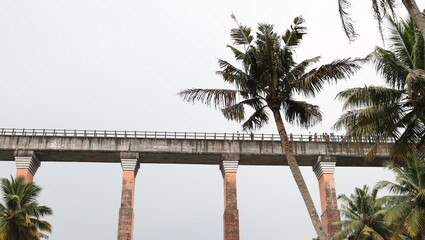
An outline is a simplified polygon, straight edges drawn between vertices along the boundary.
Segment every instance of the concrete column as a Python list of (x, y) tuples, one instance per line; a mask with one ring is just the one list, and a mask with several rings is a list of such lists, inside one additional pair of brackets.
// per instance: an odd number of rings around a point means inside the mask
[(336, 191), (335, 188), (334, 174), (336, 163), (336, 158), (328, 156), (319, 156), (318, 160), (313, 167), (313, 171), (314, 171), (319, 183), (319, 188), (320, 194), (322, 215), (321, 218), (324, 229), (328, 236), (333, 236), (336, 232), (340, 231), (340, 227), (338, 227), (331, 224), (337, 221), (340, 221), (340, 216), (337, 205)]
[(34, 151), (22, 150), (18, 150), (20, 151), (15, 151), (15, 162), (17, 171), (16, 172), (16, 177), (23, 177), (26, 184), (27, 183), (32, 182), (35, 174), (40, 166), (40, 162), (36, 155), (35, 155)]
[(237, 205), (237, 193), (236, 174), (238, 166), (239, 160), (239, 155), (235, 154), (227, 154), (222, 156), (222, 163), (220, 167), (224, 180), (224, 214), (223, 218), (224, 222), (224, 240), (239, 240), (239, 217)]
[(140, 166), (138, 154), (134, 153), (121, 153), (121, 165), (123, 170), (122, 193), (121, 202), (121, 206), (119, 212), (118, 235), (117, 240), (133, 240), (134, 220), (134, 200), (135, 180), (138, 170)]

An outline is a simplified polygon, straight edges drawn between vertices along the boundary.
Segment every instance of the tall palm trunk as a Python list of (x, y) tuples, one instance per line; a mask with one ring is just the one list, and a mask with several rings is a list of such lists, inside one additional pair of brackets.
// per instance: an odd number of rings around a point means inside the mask
[(313, 203), (312, 199), (300, 170), (291, 147), (289, 143), (287, 134), (280, 113), (279, 108), (271, 108), (273, 113), (278, 132), (281, 140), (281, 145), (283, 153), (286, 155), (287, 161), (296, 183), (306, 206), (312, 222), (316, 232), (320, 240), (327, 240), (328, 238), (324, 232), (321, 221)]
[(425, 40), (425, 17), (419, 9), (417, 5), (415, 0), (402, 0), (402, 2), (409, 14), (412, 18), (420, 30), (423, 37)]

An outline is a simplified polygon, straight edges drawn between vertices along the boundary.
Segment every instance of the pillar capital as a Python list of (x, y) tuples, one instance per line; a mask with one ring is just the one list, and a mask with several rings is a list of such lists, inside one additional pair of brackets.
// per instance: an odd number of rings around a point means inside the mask
[(140, 165), (139, 161), (136, 157), (136, 159), (121, 159), (121, 166), (123, 171), (134, 171), (135, 175), (137, 175), (138, 169), (139, 171)]
[(31, 173), (33, 176), (36, 173), (41, 164), (41, 163), (34, 151), (30, 150), (18, 150), (14, 152), (15, 158), (16, 168), (19, 169), (28, 169)]
[(319, 156), (317, 161), (313, 166), (313, 170), (318, 180), (319, 179), (321, 178), (323, 174), (330, 173), (332, 173), (332, 175), (335, 171), (336, 161), (336, 157), (332, 156)]
[(222, 157), (222, 161), (220, 165), (220, 169), (224, 177), (225, 173), (229, 173), (231, 172), (236, 173), (238, 168), (240, 155), (238, 154), (223, 154)]

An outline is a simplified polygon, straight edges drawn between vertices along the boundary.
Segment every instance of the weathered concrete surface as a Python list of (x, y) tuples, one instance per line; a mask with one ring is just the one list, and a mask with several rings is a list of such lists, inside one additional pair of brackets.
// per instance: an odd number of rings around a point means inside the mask
[[(235, 153), (240, 154), (239, 165), (288, 165), (282, 154), (279, 141), (219, 140), (156, 139), (123, 138), (83, 137), (53, 137), (31, 136), (0, 136), (0, 160), (14, 161), (14, 150), (33, 150), (41, 161), (99, 162), (120, 162), (120, 152), (131, 152), (138, 153), (142, 163), (204, 164), (220, 164), (222, 154)], [(367, 143), (308, 142), (293, 142), (293, 148), (300, 166), (312, 166), (316, 161), (318, 156), (329, 154), (336, 157), (338, 166), (382, 166), (382, 162), (387, 160), (391, 144), (384, 145), (374, 162), (365, 162), (364, 157), (371, 145)]]

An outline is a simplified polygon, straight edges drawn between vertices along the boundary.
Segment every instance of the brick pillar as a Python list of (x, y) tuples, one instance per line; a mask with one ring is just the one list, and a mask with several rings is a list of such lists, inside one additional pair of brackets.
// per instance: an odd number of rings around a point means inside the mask
[(17, 171), (16, 172), (16, 177), (23, 177), (26, 184), (27, 183), (32, 182), (35, 174), (38, 169), (40, 166), (40, 162), (36, 155), (35, 155), (34, 151), (20, 150), (19, 151), (15, 151), (15, 162)]
[(340, 215), (338, 210), (334, 178), (334, 174), (336, 163), (336, 158), (328, 156), (319, 156), (318, 160), (313, 167), (313, 171), (314, 171), (319, 183), (319, 187), (321, 203), (322, 215), (321, 217), (323, 226), (325, 231), (331, 238), (336, 232), (340, 231), (339, 227), (333, 225), (331, 224), (337, 221), (340, 221)]
[(138, 158), (138, 154), (122, 153), (121, 156), (121, 164), (123, 171), (122, 191), (121, 204), (119, 211), (118, 235), (117, 240), (133, 240), (134, 220), (134, 200), (135, 180), (140, 164)]
[(239, 240), (239, 217), (237, 205), (237, 193), (236, 174), (238, 166), (239, 160), (239, 155), (227, 154), (222, 157), (224, 158), (220, 167), (224, 180), (224, 213), (223, 217), (224, 223), (224, 240)]

